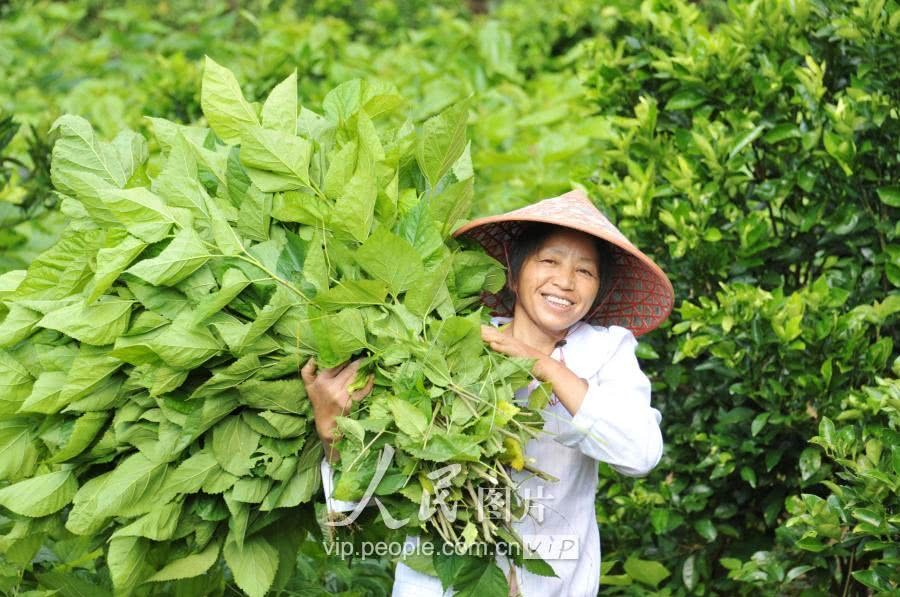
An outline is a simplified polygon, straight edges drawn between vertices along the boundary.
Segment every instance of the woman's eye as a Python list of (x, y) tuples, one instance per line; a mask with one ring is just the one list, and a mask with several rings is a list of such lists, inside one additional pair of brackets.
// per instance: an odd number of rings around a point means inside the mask
[(552, 264), (557, 262), (553, 259), (547, 258), (543, 259), (540, 261), (544, 263), (548, 263)]
[(593, 272), (589, 271), (591, 270), (582, 269), (577, 270), (581, 273), (589, 275), (589, 276), (593, 276)]

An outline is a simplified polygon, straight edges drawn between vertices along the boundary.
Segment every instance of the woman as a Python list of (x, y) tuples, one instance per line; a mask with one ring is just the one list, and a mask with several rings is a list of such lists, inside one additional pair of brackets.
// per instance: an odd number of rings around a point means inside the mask
[[(543, 413), (545, 435), (528, 443), (524, 451), (536, 467), (560, 480), (550, 484), (524, 473), (514, 473), (521, 492), (539, 499), (540, 516), (528, 516), (514, 525), (520, 536), (555, 541), (567, 540), (565, 551), (558, 544), (542, 555), (553, 567), (557, 577), (537, 576), (497, 558), (510, 580), (512, 595), (596, 596), (600, 570), (600, 542), (594, 507), (599, 461), (606, 462), (625, 475), (644, 476), (658, 463), (662, 452), (659, 412), (650, 406), (650, 384), (635, 359), (636, 336), (655, 328), (669, 315), (674, 299), (672, 287), (662, 270), (628, 241), (593, 205), (583, 191), (577, 190), (508, 213), (474, 220), (454, 233), (474, 240), (508, 267), (508, 285), (499, 295), (484, 295), (483, 302), (494, 309), (493, 326), (482, 326), (482, 337), (492, 349), (511, 356), (535, 358), (535, 382), (516, 394), (523, 401), (540, 380), (551, 383), (553, 394)], [(316, 374), (312, 359), (302, 372), (314, 410), (317, 429), (329, 455), (335, 417), (371, 390), (372, 380), (361, 390), (349, 396), (345, 388), (358, 369), (359, 361)], [(439, 580), (400, 564), (397, 568), (393, 595), (443, 595)], [(325, 465), (326, 493), (330, 493), (330, 469)]]

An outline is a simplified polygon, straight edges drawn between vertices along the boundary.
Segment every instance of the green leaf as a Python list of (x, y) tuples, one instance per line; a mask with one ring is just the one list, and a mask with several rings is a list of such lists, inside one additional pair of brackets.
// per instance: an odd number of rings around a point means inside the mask
[(421, 439), (425, 437), (425, 433), (428, 427), (428, 420), (422, 412), (403, 399), (392, 397), (387, 400), (388, 407), (393, 415), (397, 427), (405, 434), (414, 439)]
[(254, 431), (238, 415), (232, 415), (220, 422), (213, 428), (211, 448), (212, 452), (220, 466), (228, 472), (237, 476), (247, 475), (252, 467), (251, 457), (259, 445), (260, 434)]
[(321, 226), (323, 222), (328, 221), (331, 204), (326, 200), (311, 192), (293, 191), (288, 191), (283, 193), (276, 193), (273, 198), (272, 211), (272, 217), (283, 222), (296, 222), (312, 226)]
[(323, 245), (323, 234), (320, 230), (316, 230), (308, 246), (303, 268), (301, 274), (304, 284), (315, 288), (318, 293), (328, 289), (329, 285), (330, 271), (330, 266), (328, 258), (326, 257)]
[(165, 238), (176, 221), (176, 216), (164, 203), (160, 198), (145, 188), (138, 187), (126, 189), (108, 189), (100, 191), (99, 196), (106, 208), (127, 231), (132, 235), (147, 243), (157, 242)]
[(419, 279), (413, 283), (405, 295), (403, 304), (410, 312), (419, 317), (424, 318), (441, 305), (451, 301), (446, 283), (452, 264), (452, 257), (447, 256), (432, 269), (423, 273)]
[(352, 177), (357, 166), (359, 151), (359, 144), (355, 139), (351, 139), (329, 154), (329, 164), (324, 179), (323, 191), (328, 198), (336, 199), (341, 196), (343, 190)]
[(29, 265), (27, 276), (13, 294), (13, 299), (33, 299), (56, 300), (68, 297), (80, 291), (91, 276), (91, 263), (106, 237), (105, 233), (98, 231), (79, 231), (73, 230), (64, 233), (57, 243), (39, 256)]
[(654, 587), (658, 586), (661, 581), (670, 576), (670, 572), (661, 564), (655, 561), (638, 559), (636, 556), (630, 556), (626, 561), (624, 565), (625, 572), (633, 579), (644, 584)]
[(272, 484), (272, 479), (267, 478), (247, 477), (241, 477), (235, 483), (229, 493), (232, 499), (238, 502), (253, 504), (259, 504), (267, 494)]
[(202, 323), (208, 318), (223, 309), (243, 291), (251, 283), (242, 271), (236, 268), (228, 268), (223, 276), (221, 286), (218, 292), (213, 293), (203, 298), (194, 308), (189, 322), (187, 322), (188, 327), (196, 326)]
[(309, 404), (303, 383), (298, 379), (286, 379), (275, 381), (250, 380), (239, 385), (240, 399), (243, 404), (262, 410), (269, 410), (280, 413), (301, 415), (308, 412)]
[(181, 230), (172, 241), (158, 256), (148, 259), (141, 260), (126, 271), (156, 286), (172, 286), (185, 279), (206, 263), (211, 256), (196, 232), (192, 228), (188, 227)]
[(277, 549), (268, 542), (264, 537), (257, 535), (245, 540), (243, 546), (239, 547), (234, 541), (230, 541), (225, 544), (224, 552), (225, 560), (231, 570), (237, 585), (251, 597), (262, 597), (270, 589), (278, 567), (279, 558)]
[(177, 501), (157, 505), (149, 512), (138, 518), (133, 522), (116, 530), (111, 536), (112, 540), (118, 537), (142, 537), (158, 541), (169, 541), (175, 533), (182, 510), (182, 501)]
[(878, 196), (883, 203), (891, 207), (900, 208), (900, 187), (896, 186), (889, 186), (887, 187), (881, 187), (877, 189)]
[(111, 594), (106, 587), (100, 586), (95, 582), (88, 581), (76, 572), (64, 572), (59, 569), (55, 569), (48, 572), (37, 573), (36, 576), (41, 586), (58, 591), (58, 595), (62, 597), (111, 597)]
[(72, 425), (66, 442), (54, 453), (48, 462), (55, 463), (64, 462), (79, 455), (89, 446), (106, 423), (109, 417), (106, 412), (89, 412), (78, 418)]
[(119, 243), (111, 247), (98, 250), (96, 261), (97, 265), (93, 280), (91, 282), (86, 302), (91, 303), (95, 301), (109, 289), (119, 276), (141, 253), (148, 245), (143, 241), (127, 234)]
[(320, 471), (318, 464), (321, 460), (321, 454), (316, 458), (301, 458), (301, 462), (298, 466), (294, 475), (286, 481), (282, 482), (269, 492), (260, 507), (260, 511), (269, 511), (279, 508), (291, 508), (310, 500), (321, 484)]
[(288, 77), (273, 88), (265, 102), (262, 109), (262, 125), (266, 128), (283, 132), (292, 135), (296, 135), (298, 113), (297, 74), (296, 68)]
[(309, 312), (309, 321), (313, 332), (315, 345), (319, 356), (317, 362), (324, 368), (334, 367), (346, 361), (357, 351), (367, 347), (365, 325), (361, 313), (356, 308), (347, 308), (333, 314), (323, 314), (318, 309), (310, 307)]
[(22, 478), (28, 478), (33, 474), (37, 464), (39, 453), (39, 448), (32, 422), (27, 419), (0, 419), (0, 479), (13, 481)]
[(23, 516), (34, 517), (42, 517), (57, 512), (70, 503), (78, 490), (78, 483), (72, 470), (65, 470), (41, 475), (15, 483), (0, 490), (0, 504), (13, 512)]
[(95, 497), (96, 513), (101, 516), (115, 515), (128, 516), (136, 516), (150, 511), (156, 504), (156, 493), (164, 480), (168, 467), (166, 463), (151, 462), (143, 453), (138, 452), (120, 461)]
[(270, 328), (275, 325), (278, 321), (297, 301), (297, 297), (294, 293), (283, 286), (279, 285), (269, 301), (256, 315), (241, 340), (235, 348), (237, 354), (241, 354), (256, 341)]
[[(401, 420), (398, 416), (396, 423), (404, 433), (417, 440), (409, 445), (404, 445), (404, 450), (408, 452), (417, 458), (436, 462), (459, 461), (477, 462), (481, 459), (482, 453), (479, 445), (473, 442), (473, 437), (458, 433), (436, 433), (430, 436), (424, 448), (418, 438), (422, 436), (410, 433), (410, 429), (417, 429), (418, 419), (413, 422), (405, 418), (401, 428)], [(424, 418), (419, 410), (411, 407), (413, 412)], [(391, 410), (395, 412), (392, 405)]]
[(338, 124), (341, 125), (350, 119), (359, 109), (361, 105), (362, 95), (362, 81), (359, 79), (352, 79), (341, 84), (329, 91), (324, 98), (323, 105), (324, 110), (329, 119)]
[[(384, 281), (392, 294), (396, 296), (410, 287), (412, 283), (422, 276), (423, 272), (421, 261), (415, 249), (405, 240), (383, 228), (378, 228), (356, 252), (355, 257), (358, 264), (372, 277)], [(396, 266), (403, 263), (403, 267)]]
[(107, 556), (107, 565), (117, 595), (127, 595), (137, 587), (149, 574), (152, 570), (148, 562), (147, 556), (150, 550), (150, 543), (145, 539), (138, 537), (121, 537), (110, 540)]
[(377, 196), (377, 187), (374, 172), (374, 164), (366, 161), (361, 155), (359, 165), (351, 178), (343, 187), (331, 212), (328, 223), (333, 230), (347, 233), (352, 238), (360, 242), (364, 242), (368, 236), (373, 224), (375, 207)]
[(281, 277), (288, 280), (296, 280), (303, 270), (308, 248), (308, 241), (289, 231), (285, 231), (285, 240), (284, 247), (279, 255), (276, 267), (276, 273)]
[(819, 434), (826, 449), (830, 450), (834, 449), (836, 439), (837, 435), (834, 423), (827, 417), (822, 416), (819, 426)]
[(711, 520), (707, 518), (703, 518), (694, 522), (693, 526), (696, 532), (704, 538), (708, 542), (714, 542), (718, 535), (718, 532), (715, 526)]
[(210, 451), (204, 449), (192, 455), (179, 464), (175, 471), (168, 475), (164, 484), (160, 490), (160, 494), (166, 498), (182, 495), (197, 493), (214, 471), (219, 468), (218, 462)]
[(144, 582), (162, 582), (196, 577), (205, 574), (218, 559), (220, 548), (220, 542), (212, 541), (201, 551), (169, 562)]
[(25, 307), (16, 303), (9, 304), (9, 311), (0, 326), (0, 347), (7, 347), (12, 346), (30, 336), (37, 323), (42, 317), (40, 313)]
[(50, 132), (58, 131), (60, 136), (53, 146), (51, 168), (52, 180), (55, 187), (70, 194), (78, 195), (77, 190), (81, 185), (75, 180), (85, 175), (97, 181), (97, 191), (104, 185), (120, 188), (124, 187), (130, 175), (122, 165), (119, 154), (111, 144), (98, 141), (95, 137), (93, 129), (88, 121), (78, 116), (64, 115), (57, 119), (51, 127)]
[(688, 110), (704, 103), (706, 99), (704, 95), (692, 89), (687, 89), (680, 91), (672, 96), (666, 104), (664, 109), (676, 111), (679, 110)]
[(504, 597), (509, 594), (509, 585), (502, 571), (491, 559), (457, 555), (444, 556), (438, 549), (433, 558), (435, 568), (445, 590), (452, 586), (455, 590), (455, 595), (462, 597)]
[(751, 435), (756, 436), (765, 426), (768, 420), (771, 413), (761, 413), (756, 416), (751, 424)]
[(226, 389), (234, 387), (250, 378), (261, 368), (259, 357), (253, 353), (237, 359), (226, 367), (215, 370), (214, 375), (195, 390), (190, 398), (194, 399), (216, 394)]
[(206, 204), (209, 199), (209, 195), (198, 177), (198, 165), (191, 144), (185, 137), (183, 133), (177, 132), (172, 140), (172, 144), (162, 170), (157, 177), (153, 179), (151, 190), (163, 199), (166, 205), (189, 210), (195, 217), (204, 219), (208, 217)]
[(0, 274), (0, 300), (5, 299), (10, 293), (14, 292), (27, 276), (27, 271), (22, 269), (13, 270)]
[(523, 561), (524, 568), (529, 572), (538, 576), (558, 578), (558, 576), (551, 565), (541, 558), (535, 557), (525, 557)]
[[(240, 207), (237, 222), (237, 229), (239, 233), (247, 238), (261, 242), (261, 245), (257, 245), (249, 250), (251, 254), (262, 245), (268, 245), (264, 241), (270, 240), (269, 231), (271, 223), (272, 199), (271, 195), (260, 191), (257, 187), (251, 184), (243, 192), (239, 193)], [(279, 237), (276, 244), (280, 247), (282, 242)]]
[(821, 466), (821, 452), (818, 448), (810, 447), (802, 450), (799, 460), (799, 466), (802, 480), (805, 481), (809, 479), (818, 472)]
[(216, 245), (223, 255), (230, 256), (241, 255), (244, 251), (244, 242), (238, 233), (231, 225), (226, 217), (222, 208), (219, 204), (217, 199), (209, 198), (206, 203), (210, 215), (211, 227), (211, 231)]
[[(93, 388), (82, 398), (73, 401), (64, 408), (62, 412), (104, 411), (111, 407), (119, 400), (120, 394), (123, 384), (123, 380), (118, 377), (109, 377), (100, 382), (97, 386)], [(64, 396), (65, 387), (60, 395)]]
[(877, 570), (870, 568), (865, 570), (859, 570), (852, 572), (853, 578), (862, 584), (874, 590), (887, 593), (892, 592), (896, 589), (895, 583), (891, 582), (880, 575)]
[(110, 296), (103, 296), (95, 304), (74, 303), (50, 312), (38, 322), (38, 326), (59, 331), (86, 344), (100, 346), (112, 344), (127, 330), (133, 301)]
[(0, 350), (0, 415), (14, 414), (21, 404), (32, 392), (34, 380), (26, 368), (5, 351)]
[(763, 139), (766, 143), (773, 144), (778, 143), (786, 139), (797, 138), (802, 137), (802, 132), (796, 124), (792, 123), (784, 123), (772, 127), (771, 130), (764, 135)]
[(191, 324), (189, 315), (178, 319), (149, 341), (148, 345), (159, 358), (169, 366), (175, 369), (186, 370), (194, 369), (220, 352), (223, 348), (215, 336), (205, 327)]
[(430, 184), (430, 188), (435, 188), (437, 183), (461, 156), (466, 146), (466, 128), (468, 119), (469, 101), (464, 100), (426, 121), (417, 139), (416, 152), (416, 159), (421, 170)]
[(60, 397), (60, 392), (66, 380), (66, 373), (58, 371), (47, 371), (40, 374), (33, 386), (31, 393), (19, 408), (18, 412), (27, 413), (53, 414), (58, 412), (68, 403)]
[(258, 415), (268, 422), (277, 433), (279, 438), (300, 437), (308, 427), (308, 421), (306, 418), (287, 414), (269, 411), (263, 411)]
[(97, 500), (100, 493), (105, 490), (113, 473), (107, 472), (94, 477), (82, 484), (72, 501), (73, 505), (66, 520), (66, 529), (77, 535), (90, 535), (100, 531), (105, 525), (109, 515), (99, 510)]
[(755, 470), (747, 466), (742, 466), (740, 472), (741, 478), (749, 483), (751, 487), (755, 489), (757, 486), (757, 476)]
[(415, 248), (420, 260), (427, 264), (431, 263), (435, 257), (443, 254), (444, 244), (438, 221), (433, 221), (428, 202), (421, 201), (400, 219), (398, 233), (404, 239)]
[(240, 160), (247, 168), (247, 173), (255, 185), (264, 192), (288, 191), (309, 186), (309, 165), (312, 147), (309, 141), (285, 132), (258, 127), (251, 127), (244, 131), (241, 142)]
[(696, 568), (696, 554), (692, 554), (686, 558), (682, 566), (682, 580), (684, 585), (689, 591), (693, 591), (696, 587), (698, 583), (698, 571)]
[(336, 311), (348, 307), (355, 307), (367, 305), (380, 305), (384, 303), (388, 292), (388, 287), (384, 282), (375, 280), (345, 280), (339, 282), (335, 287), (320, 293), (314, 299), (313, 303), (326, 311)]
[(766, 125), (758, 125), (738, 138), (736, 140), (732, 148), (729, 152), (728, 158), (731, 159), (741, 152), (746, 147), (749, 145), (760, 136), (762, 132), (766, 127)]
[(463, 221), (467, 219), (471, 208), (474, 195), (474, 178), (470, 177), (448, 186), (439, 194), (431, 198), (428, 207), (431, 219), (440, 223), (442, 238), (447, 238)]
[(250, 127), (259, 125), (257, 114), (251, 105), (245, 100), (237, 80), (231, 71), (223, 67), (207, 56), (204, 65), (200, 101), (203, 112), (210, 127), (220, 139), (229, 144), (240, 144), (242, 133)]

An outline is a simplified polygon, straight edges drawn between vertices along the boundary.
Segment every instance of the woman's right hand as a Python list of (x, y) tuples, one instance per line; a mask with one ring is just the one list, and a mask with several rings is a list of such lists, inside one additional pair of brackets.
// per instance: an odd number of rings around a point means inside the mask
[(313, 409), (316, 430), (325, 447), (329, 461), (333, 461), (335, 456), (330, 448), (334, 438), (334, 430), (336, 426), (336, 417), (345, 415), (350, 409), (351, 402), (360, 400), (370, 393), (374, 386), (374, 375), (370, 375), (364, 387), (350, 394), (347, 388), (355, 377), (363, 358), (328, 369), (323, 369), (317, 373), (317, 365), (314, 358), (310, 358), (300, 371)]

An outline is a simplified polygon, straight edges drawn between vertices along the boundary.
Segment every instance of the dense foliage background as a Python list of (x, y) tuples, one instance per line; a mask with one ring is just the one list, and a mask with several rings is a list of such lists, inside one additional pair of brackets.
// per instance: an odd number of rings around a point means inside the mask
[[(324, 92), (351, 77), (374, 77), (397, 85), (419, 122), (471, 94), (470, 129), (477, 193), (471, 217), (504, 211), (582, 184), (617, 224), (668, 272), (676, 289), (676, 310), (664, 327), (642, 338), (640, 353), (664, 418), (665, 459), (648, 478), (633, 481), (603, 469), (597, 507), (604, 547), (603, 594), (887, 594), (900, 589), (900, 395), (897, 321), (900, 310), (900, 8), (895, 0), (710, 2), (652, 1), (470, 2), (204, 2), (109, 3), (85, 1), (0, 4), (0, 274), (25, 267), (66, 226), (49, 183), (50, 124), (65, 111), (86, 117), (107, 139), (124, 127), (147, 131), (146, 114), (189, 123), (201, 118), (198, 90), (204, 53), (235, 71), (253, 100), (297, 68), (303, 105), (320, 111)], [(94, 594), (110, 584), (101, 546), (37, 519), (23, 520), (4, 510), (0, 522), (0, 588), (9, 593), (58, 589), (61, 595)], [(285, 594), (380, 595), (390, 591), (390, 562), (373, 560), (344, 562), (326, 556), (318, 540), (305, 542), (294, 578), (277, 579)], [(186, 580), (154, 588), (174, 595), (234, 592), (225, 569), (196, 584)], [(5, 482), (16, 479), (16, 430), (0, 429), (0, 466)]]

